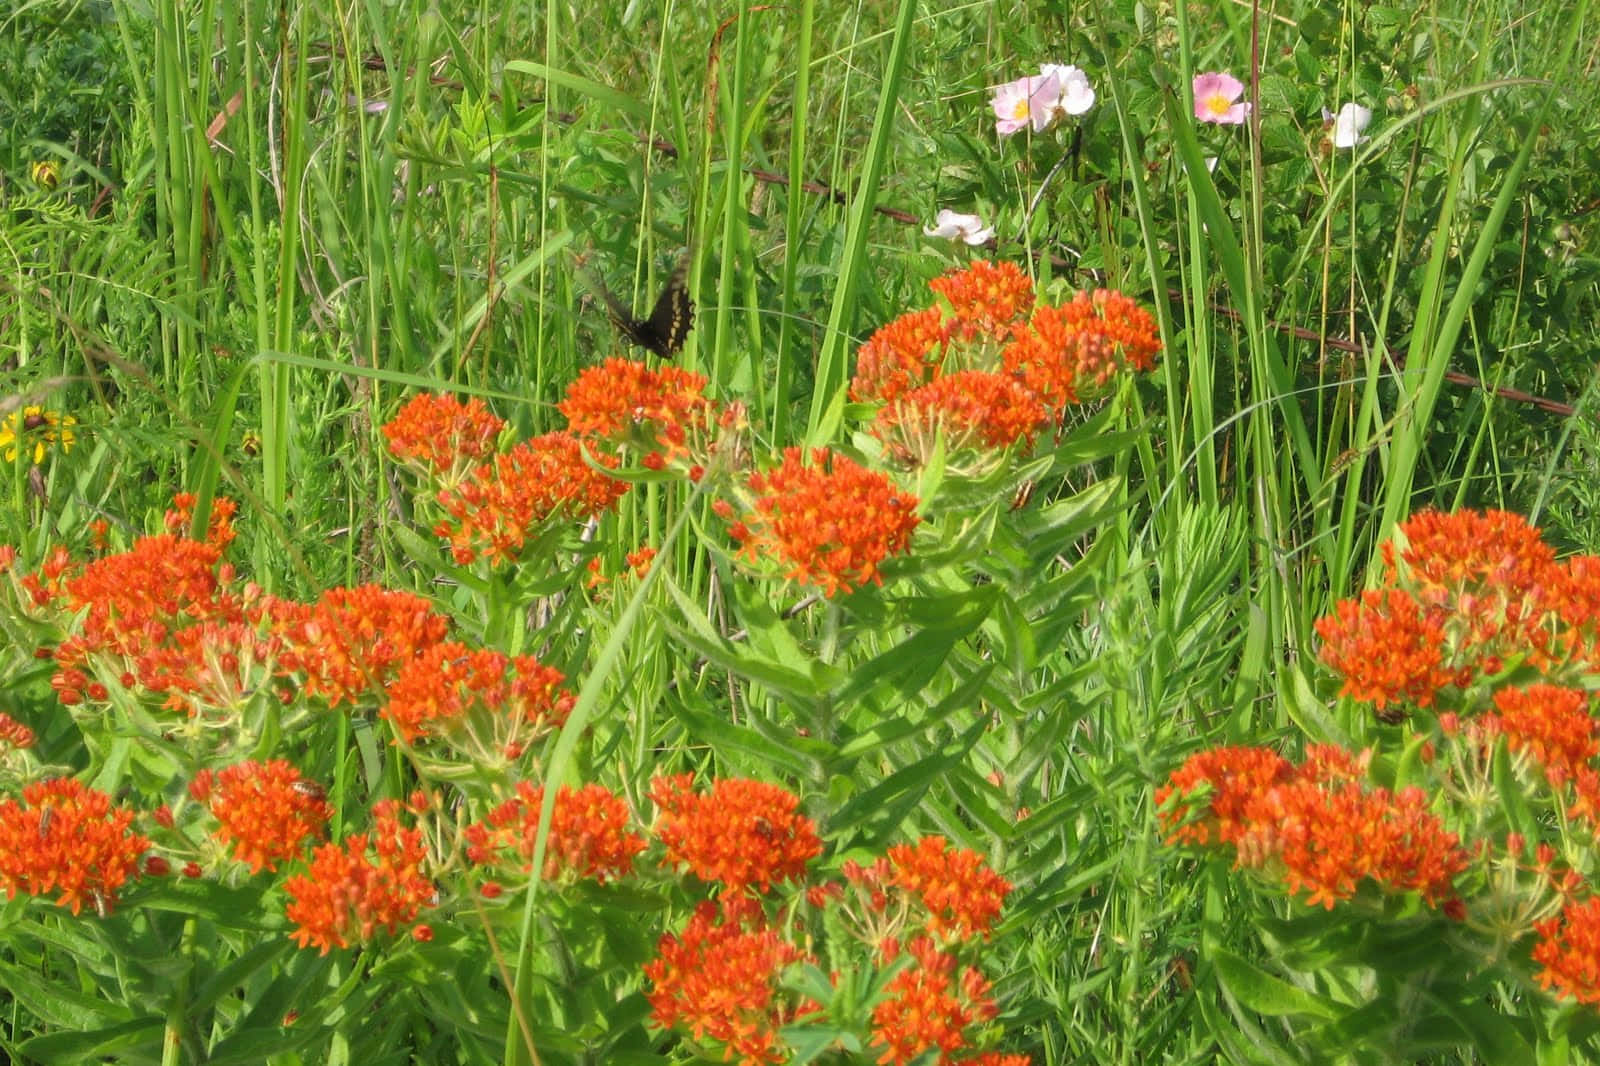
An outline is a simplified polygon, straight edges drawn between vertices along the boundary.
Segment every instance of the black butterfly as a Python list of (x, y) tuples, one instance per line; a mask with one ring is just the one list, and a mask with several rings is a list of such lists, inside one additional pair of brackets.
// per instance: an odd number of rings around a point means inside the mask
[(676, 268), (647, 318), (639, 319), (632, 317), (630, 309), (601, 283), (598, 288), (614, 324), (633, 343), (665, 358), (673, 355), (681, 349), (693, 323), (695, 304), (689, 295), (686, 280), (689, 259), (685, 256)]

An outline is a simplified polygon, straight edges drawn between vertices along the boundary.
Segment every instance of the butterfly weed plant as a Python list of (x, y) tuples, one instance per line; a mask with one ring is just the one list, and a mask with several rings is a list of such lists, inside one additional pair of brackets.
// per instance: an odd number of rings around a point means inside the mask
[[(383, 429), (391, 456), (415, 478), (415, 508), (449, 596), (371, 584), (331, 588), (307, 603), (266, 593), (226, 560), (238, 512), (222, 498), (195, 539), (192, 497), (179, 497), (160, 531), (115, 549), (103, 525), (87, 557), (56, 548), (36, 564), (4, 552), (5, 620), (14, 668), (44, 671), (63, 715), (42, 735), (7, 717), (5, 768), (20, 795), (0, 808), (0, 880), (39, 930), (94, 920), (88, 939), (133, 937), (178, 955), (193, 987), (255, 973), (247, 1011), (170, 999), (163, 966), (132, 965), (97, 1023), (34, 1036), (19, 1053), (89, 1053), (128, 1017), (149, 1017), (150, 1039), (216, 1058), (243, 1047), (326, 1047), (341, 1014), (377, 1005), (362, 976), (402, 998), (430, 994), (413, 975), (447, 956), (461, 978), (440, 1009), (466, 1031), (473, 1001), (511, 983), (521, 902), (539, 881), (535, 959), (497, 1019), (508, 1039), (547, 1060), (704, 1055), (744, 1062), (922, 1060), (1021, 1066), (987, 947), (1014, 887), (988, 857), (1032, 815), (984, 826), (973, 815), (1029, 777), (1054, 769), (1024, 755), (1037, 714), (1010, 703), (981, 659), (952, 653), (980, 633), (1001, 602), (1043, 620), (1085, 576), (1055, 558), (1091, 546), (1118, 499), (1114, 482), (1060, 496), (1024, 522), (1013, 507), (1022, 475), (1055, 480), (1116, 444), (1073, 416), (1087, 400), (1127, 393), (1128, 375), (1151, 368), (1159, 349), (1152, 318), (1133, 301), (1104, 289), (1048, 304), (1014, 265), (979, 262), (934, 282), (941, 301), (886, 325), (864, 345), (852, 394), (861, 414), (859, 444), (757, 455), (743, 404), (708, 397), (703, 375), (614, 358), (577, 376), (559, 406), (568, 428), (518, 442), (482, 401), (419, 393)], [(630, 705), (649, 697), (623, 677), (589, 678), (608, 706), (576, 718), (584, 642), (574, 635), (655, 579), (670, 589), (674, 641), (699, 660), (668, 730), (777, 758), (760, 778), (630, 743)], [(648, 544), (627, 572), (607, 573), (588, 526), (643, 484), (691, 486), (714, 501), (697, 541), (743, 629), (734, 633), (676, 590)], [(742, 716), (713, 721), (697, 691), (713, 668)], [(931, 801), (946, 817), (908, 839), (895, 813)], [(96, 767), (88, 782), (61, 773), (58, 757)], [(977, 751), (997, 768), (991, 781), (963, 765)], [(61, 1026), (60, 1012), (38, 1005), (40, 1029)], [(804, 624), (804, 610), (828, 616), (821, 633)], [(797, 610), (774, 612), (787, 589)]]

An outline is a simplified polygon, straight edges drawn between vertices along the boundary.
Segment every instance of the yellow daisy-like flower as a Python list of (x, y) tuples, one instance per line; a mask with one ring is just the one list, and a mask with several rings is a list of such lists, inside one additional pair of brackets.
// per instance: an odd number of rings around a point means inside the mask
[(55, 189), (60, 183), (60, 165), (54, 160), (41, 160), (33, 163), (30, 169), (30, 176), (35, 184), (44, 189)]
[(77, 424), (74, 417), (46, 410), (38, 405), (29, 405), (20, 412), (13, 412), (0, 421), (0, 446), (7, 462), (14, 462), (31, 447), (33, 464), (40, 464), (52, 447), (58, 445), (63, 453), (69, 452), (77, 440), (71, 427)]

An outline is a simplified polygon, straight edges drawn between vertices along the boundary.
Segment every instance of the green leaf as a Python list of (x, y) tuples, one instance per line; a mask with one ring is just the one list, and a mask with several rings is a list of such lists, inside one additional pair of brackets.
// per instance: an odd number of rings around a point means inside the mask
[(610, 109), (628, 114), (644, 123), (650, 123), (652, 116), (649, 104), (596, 81), (531, 60), (509, 60), (504, 65), (504, 69), (509, 72), (532, 75), (591, 98)]
[(1211, 957), (1219, 977), (1232, 996), (1248, 1009), (1273, 1017), (1307, 1016), (1324, 1019), (1336, 1018), (1343, 1010), (1340, 1006), (1267, 973), (1241, 957), (1222, 949), (1216, 949)]
[(121, 1061), (120, 1053), (158, 1042), (163, 1028), (162, 1018), (150, 1016), (99, 1029), (48, 1034), (20, 1043), (17, 1048), (25, 1061), (46, 1062), (84, 1062), (106, 1059)]

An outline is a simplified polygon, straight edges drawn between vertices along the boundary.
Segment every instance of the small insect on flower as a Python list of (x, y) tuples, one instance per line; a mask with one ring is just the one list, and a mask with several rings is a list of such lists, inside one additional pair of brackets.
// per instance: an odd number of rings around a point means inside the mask
[(39, 824), (39, 835), (42, 839), (48, 836), (50, 827), (54, 817), (55, 808), (52, 806), (45, 806), (41, 812)]
[(317, 782), (302, 778), (294, 781), (291, 787), (294, 792), (304, 797), (318, 801), (326, 800), (326, 789)]

